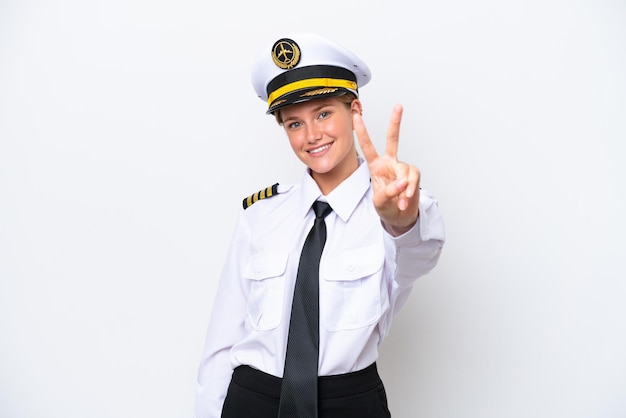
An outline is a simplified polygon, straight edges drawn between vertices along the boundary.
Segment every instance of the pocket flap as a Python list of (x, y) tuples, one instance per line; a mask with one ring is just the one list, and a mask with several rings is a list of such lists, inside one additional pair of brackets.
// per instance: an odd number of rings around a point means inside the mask
[(255, 254), (249, 259), (244, 272), (244, 276), (249, 279), (254, 280), (262, 280), (268, 278), (280, 276), (285, 273), (288, 257), (288, 253), (284, 252), (264, 252)]
[(382, 268), (384, 257), (384, 253), (378, 245), (365, 247), (351, 250), (338, 254), (333, 254), (325, 257), (325, 261), (322, 265), (321, 274), (324, 280), (331, 281), (350, 281), (373, 275)]

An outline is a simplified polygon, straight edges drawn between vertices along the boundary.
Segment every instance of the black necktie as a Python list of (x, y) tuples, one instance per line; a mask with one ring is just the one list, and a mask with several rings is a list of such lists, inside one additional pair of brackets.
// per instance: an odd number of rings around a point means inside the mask
[(332, 210), (328, 203), (317, 201), (312, 205), (316, 216), (314, 223), (304, 243), (299, 264), (294, 292), (286, 355), (279, 410), (279, 418), (309, 418), (318, 416), (317, 395), (319, 331), (319, 264), (322, 252), (326, 239), (326, 227), (324, 219)]

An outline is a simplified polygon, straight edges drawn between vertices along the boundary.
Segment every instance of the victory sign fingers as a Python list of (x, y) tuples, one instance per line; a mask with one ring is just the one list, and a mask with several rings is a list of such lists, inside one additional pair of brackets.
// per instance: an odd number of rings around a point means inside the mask
[(359, 113), (355, 113), (353, 120), (355, 132), (365, 159), (369, 166), (374, 194), (374, 205), (383, 222), (390, 226), (395, 226), (403, 228), (414, 224), (418, 217), (419, 184), (420, 174), (417, 167), (401, 162), (397, 159), (400, 127), (403, 110), (402, 105), (396, 105), (393, 109), (388, 127), (385, 154), (381, 157), (376, 150)]

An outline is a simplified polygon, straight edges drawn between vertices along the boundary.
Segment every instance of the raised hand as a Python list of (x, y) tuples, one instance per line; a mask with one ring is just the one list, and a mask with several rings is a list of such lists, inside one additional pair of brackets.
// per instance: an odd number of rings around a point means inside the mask
[(386, 150), (384, 156), (379, 156), (371, 141), (359, 111), (353, 114), (353, 126), (365, 158), (368, 164), (373, 188), (373, 203), (388, 232), (396, 236), (408, 231), (416, 222), (419, 214), (418, 210), (420, 173), (417, 167), (398, 161), (397, 156), (400, 126), (403, 109), (401, 105), (397, 105), (393, 108), (387, 133)]

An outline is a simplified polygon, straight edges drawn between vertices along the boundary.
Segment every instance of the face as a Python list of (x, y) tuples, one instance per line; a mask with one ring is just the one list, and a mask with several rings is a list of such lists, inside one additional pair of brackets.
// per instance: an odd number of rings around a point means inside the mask
[(361, 104), (359, 100), (354, 100), (348, 104), (334, 97), (313, 100), (288, 106), (280, 110), (283, 122), (283, 126), (287, 134), (290, 144), (296, 155), (310, 170), (322, 191), (326, 194), (352, 174), (358, 168), (358, 161), (353, 137), (352, 116), (354, 112), (361, 112)]

